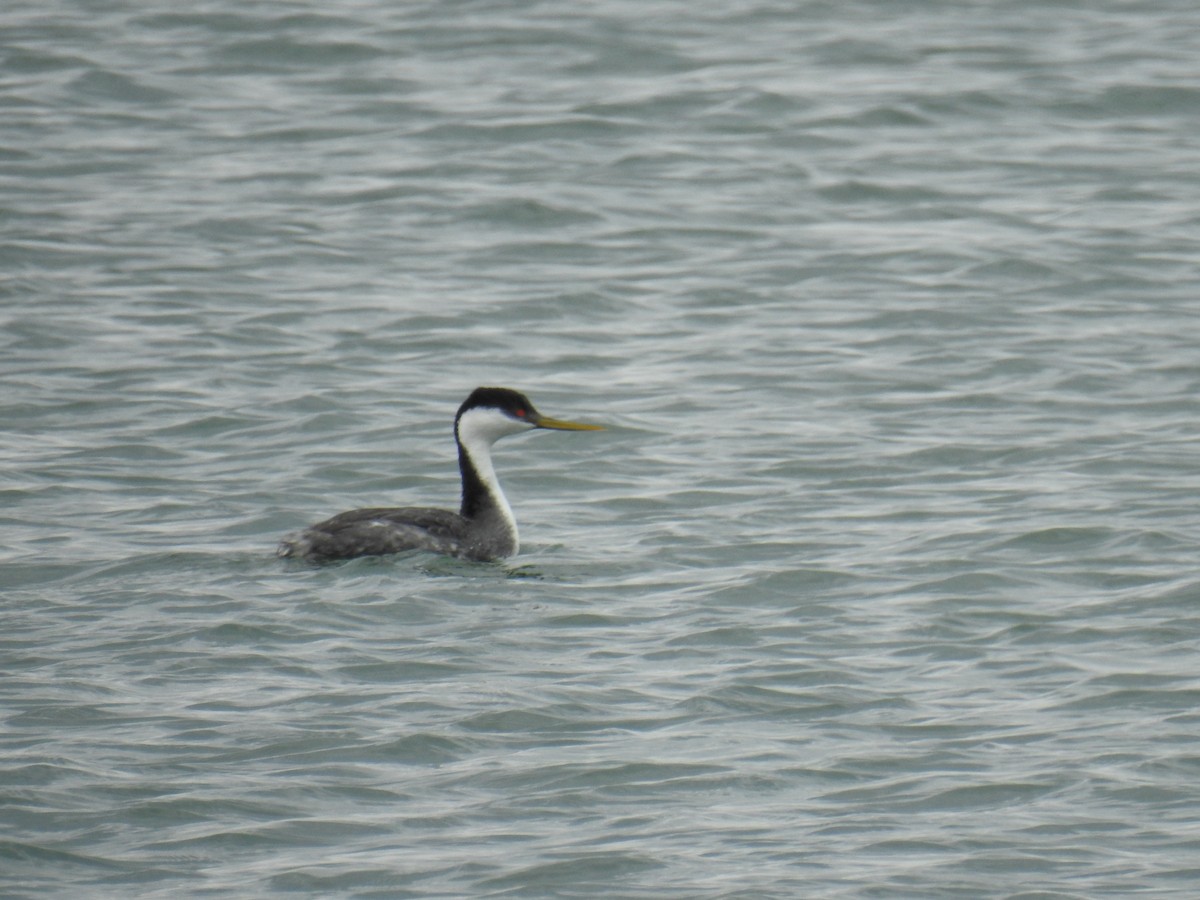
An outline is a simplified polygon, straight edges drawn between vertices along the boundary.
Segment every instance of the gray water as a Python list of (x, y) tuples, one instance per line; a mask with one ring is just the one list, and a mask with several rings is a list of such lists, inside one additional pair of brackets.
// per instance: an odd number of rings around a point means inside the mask
[[(9, 0), (0, 16), (1, 227), (0, 894), (13, 898), (342, 897), (1047, 898), (1195, 896), (1200, 889), (1199, 574), (1200, 8), (1183, 0), (1090, 3), (650, 2), (88, 2)], [(494, 566), (414, 554), (317, 568), (272, 557), (280, 535), (346, 508), (458, 502), (451, 415), (476, 384), (519, 387), (547, 414), (607, 424), (605, 433), (521, 435), (497, 445), (496, 464), (522, 528), (522, 555)]]

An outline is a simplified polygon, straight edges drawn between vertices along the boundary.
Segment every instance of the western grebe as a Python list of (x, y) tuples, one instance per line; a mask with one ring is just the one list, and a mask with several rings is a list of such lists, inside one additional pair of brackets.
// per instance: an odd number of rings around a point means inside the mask
[(457, 410), (454, 429), (462, 481), (461, 512), (432, 508), (411, 507), (362, 509), (345, 512), (284, 539), (276, 552), (281, 557), (297, 557), (319, 561), (378, 555), (420, 549), (480, 561), (514, 556), (519, 550), (517, 524), (495, 474), (490, 453), (493, 443), (501, 437), (537, 428), (580, 431), (604, 430), (602, 426), (558, 420), (541, 415), (521, 392), (505, 388), (478, 387)]

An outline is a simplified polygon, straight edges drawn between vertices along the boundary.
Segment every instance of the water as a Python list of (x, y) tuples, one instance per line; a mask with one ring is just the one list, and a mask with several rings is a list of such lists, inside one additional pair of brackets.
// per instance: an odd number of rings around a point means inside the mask
[[(92, 896), (1074, 898), (1194, 895), (1199, 877), (1196, 496), (1200, 15), (1192, 4), (680, 3), (71, 3), (6, 5), (0, 148), (3, 475), (0, 886), (5, 897)], [(610, 424), (606, 433), (525, 435), (498, 445), (497, 466), (522, 527), (522, 556), (492, 567), (418, 555), (314, 569), (271, 557), (280, 534), (355, 505), (457, 502), (450, 415), (477, 383), (520, 387), (548, 414)]]

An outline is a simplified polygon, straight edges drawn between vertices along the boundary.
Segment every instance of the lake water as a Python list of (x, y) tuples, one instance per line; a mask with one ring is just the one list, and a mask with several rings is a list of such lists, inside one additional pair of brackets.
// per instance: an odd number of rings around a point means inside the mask
[[(13, 898), (344, 897), (1019, 898), (1194, 897), (1200, 887), (1200, 458), (1200, 7), (1178, 0), (1129, 3), (626, 2), (85, 2), (14, 0), (1, 12), (0, 529), (0, 895)], [(494, 566), (414, 554), (317, 568), (273, 558), (280, 535), (348, 508), (457, 502), (452, 412), (479, 383), (524, 389), (546, 414), (608, 424), (605, 433), (515, 436), (497, 446), (496, 465), (522, 528), (522, 555)]]

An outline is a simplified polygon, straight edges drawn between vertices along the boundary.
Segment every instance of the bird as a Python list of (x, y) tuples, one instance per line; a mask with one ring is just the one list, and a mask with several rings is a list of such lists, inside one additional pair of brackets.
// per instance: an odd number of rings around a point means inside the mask
[(420, 550), (477, 561), (492, 561), (516, 555), (520, 547), (515, 517), (497, 479), (491, 457), (491, 446), (501, 437), (531, 430), (600, 431), (604, 426), (555, 419), (540, 414), (525, 394), (509, 388), (481, 386), (472, 391), (456, 412), (454, 427), (462, 486), (460, 511), (420, 507), (370, 508), (347, 511), (284, 538), (277, 549), (277, 556), (323, 562)]

